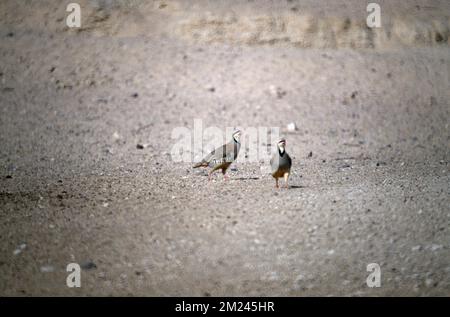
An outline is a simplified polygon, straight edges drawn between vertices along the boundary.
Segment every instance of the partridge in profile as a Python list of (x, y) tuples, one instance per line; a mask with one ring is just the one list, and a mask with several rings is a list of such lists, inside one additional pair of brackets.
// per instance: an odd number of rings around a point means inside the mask
[(237, 157), (241, 146), (240, 141), (241, 130), (237, 130), (233, 132), (232, 139), (230, 142), (214, 150), (209, 154), (200, 162), (194, 165), (193, 168), (204, 167), (210, 167), (211, 169), (208, 175), (208, 179), (211, 180), (211, 174), (217, 170), (221, 169), (225, 180), (227, 179), (226, 172), (231, 164)]
[(281, 139), (277, 145), (277, 150), (274, 154), (270, 161), (272, 175), (275, 179), (276, 183), (275, 187), (278, 188), (279, 186), (278, 182), (278, 178), (283, 178), (284, 176), (285, 182), (285, 187), (288, 188), (288, 182), (292, 161), (290, 157), (285, 150), (286, 143), (286, 139)]

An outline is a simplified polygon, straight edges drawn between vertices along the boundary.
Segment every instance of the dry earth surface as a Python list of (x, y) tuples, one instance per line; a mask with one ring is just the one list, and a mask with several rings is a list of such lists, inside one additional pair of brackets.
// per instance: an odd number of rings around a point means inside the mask
[[(446, 1), (380, 1), (384, 26), (373, 32), (363, 24), (366, 14), (364, 1), (216, 1), (82, 1), (83, 28), (70, 31), (65, 25), (65, 5), (57, 1), (7, 1), (0, 2), (0, 295), (109, 295), (274, 296), (351, 295), (450, 296), (450, 179), (449, 80), (450, 66), (449, 29), (450, 3)], [(172, 161), (173, 130), (178, 127), (193, 129), (195, 119), (201, 119), (204, 127), (239, 127), (244, 131), (250, 127), (280, 127), (294, 162), (290, 189), (276, 189), (262, 162), (246, 162), (244, 147), (227, 183), (218, 175), (209, 183), (204, 171), (192, 170), (192, 164)], [(66, 287), (66, 266), (73, 261), (82, 265), (81, 288)], [(378, 263), (381, 268), (381, 288), (368, 288), (366, 283), (368, 263)], [(286, 125), (294, 121), (297, 131), (286, 131)], [(149, 144), (142, 150), (136, 144)]]

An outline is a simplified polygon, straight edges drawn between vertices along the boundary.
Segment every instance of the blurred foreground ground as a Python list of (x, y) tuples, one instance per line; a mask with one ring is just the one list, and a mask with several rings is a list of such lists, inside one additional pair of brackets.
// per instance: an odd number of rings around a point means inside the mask
[[(449, 96), (450, 50), (448, 45), (450, 6), (448, 1), (381, 1), (386, 26), (372, 34), (361, 23), (365, 18), (365, 5), (362, 1), (325, 2), (318, 6), (314, 1), (256, 2), (156, 1), (116, 7), (113, 1), (80, 1), (86, 14), (81, 31), (68, 30), (64, 25), (65, 6), (52, 1), (2, 1), (0, 8), (0, 295), (187, 295), (200, 296), (241, 295), (369, 295), (450, 295), (450, 249)], [(262, 173), (260, 163), (238, 163), (227, 184), (219, 177), (209, 184), (204, 173), (192, 170), (190, 164), (171, 161), (172, 130), (177, 127), (193, 128), (194, 119), (202, 119), (205, 127), (281, 127), (288, 142), (288, 151), (295, 161), (290, 190), (275, 190), (273, 179)], [(73, 262), (82, 264), (82, 288), (70, 289), (65, 285), (67, 264)], [(366, 287), (366, 265), (373, 262), (381, 265), (382, 280), (380, 289)], [(284, 131), (290, 121), (299, 126), (296, 132)], [(150, 143), (149, 148), (137, 149), (137, 143)], [(273, 86), (283, 93), (273, 95)]]

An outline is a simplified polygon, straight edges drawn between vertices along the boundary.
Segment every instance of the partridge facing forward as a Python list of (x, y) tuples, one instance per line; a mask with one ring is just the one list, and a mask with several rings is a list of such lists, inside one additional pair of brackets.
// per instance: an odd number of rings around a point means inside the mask
[(236, 160), (241, 146), (240, 139), (241, 131), (237, 130), (232, 135), (233, 139), (228, 143), (214, 150), (209, 154), (200, 162), (194, 165), (193, 168), (204, 167), (210, 167), (211, 169), (208, 175), (208, 179), (211, 180), (211, 176), (214, 171), (221, 169), (225, 180), (227, 179), (226, 172), (232, 162)]
[(285, 139), (281, 139), (277, 145), (277, 150), (274, 154), (270, 161), (271, 168), (272, 172), (272, 176), (275, 178), (276, 184), (276, 188), (280, 187), (278, 183), (278, 178), (285, 178), (285, 187), (288, 188), (288, 181), (292, 164), (292, 160), (285, 150), (286, 143)]

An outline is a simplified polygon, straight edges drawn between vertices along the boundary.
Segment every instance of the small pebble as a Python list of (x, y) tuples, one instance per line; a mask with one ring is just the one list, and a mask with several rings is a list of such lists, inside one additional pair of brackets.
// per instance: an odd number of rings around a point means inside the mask
[(26, 244), (22, 244), (15, 250), (14, 250), (13, 254), (16, 255), (20, 254), (26, 247)]
[(144, 149), (148, 147), (149, 145), (150, 144), (146, 144), (138, 143), (136, 147), (138, 148), (136, 149)]
[(84, 270), (90, 270), (95, 269), (97, 268), (96, 264), (92, 261), (87, 261), (83, 263), (79, 266)]
[(41, 266), (40, 271), (43, 273), (47, 273), (54, 272), (54, 267), (51, 265), (43, 265), (45, 266)]
[(277, 97), (279, 99), (286, 95), (286, 90), (285, 92), (282, 88), (271, 85), (269, 88), (269, 90), (272, 96)]
[(293, 122), (292, 122), (287, 125), (287, 129), (289, 132), (293, 132), (297, 130), (297, 127), (295, 123)]
[(116, 140), (120, 139), (121, 137), (117, 131), (113, 133), (113, 138)]

